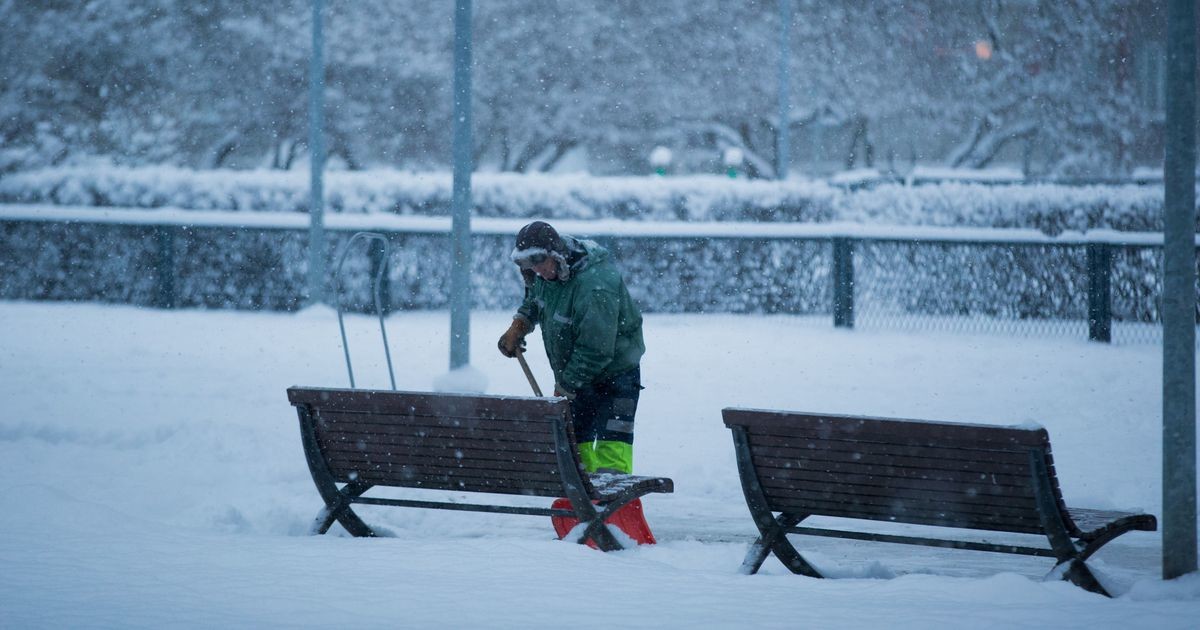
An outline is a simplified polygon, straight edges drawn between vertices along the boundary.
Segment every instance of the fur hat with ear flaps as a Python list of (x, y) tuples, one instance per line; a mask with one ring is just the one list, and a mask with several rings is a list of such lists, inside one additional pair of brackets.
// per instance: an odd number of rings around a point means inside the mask
[(515, 246), (511, 254), (513, 262), (519, 263), (539, 254), (553, 257), (561, 262), (565, 262), (568, 251), (564, 240), (552, 226), (542, 221), (535, 221), (523, 227), (518, 233)]

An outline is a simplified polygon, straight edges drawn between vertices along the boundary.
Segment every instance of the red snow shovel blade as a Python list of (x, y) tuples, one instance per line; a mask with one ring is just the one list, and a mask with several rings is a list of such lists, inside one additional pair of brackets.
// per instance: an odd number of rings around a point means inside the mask
[[(640, 499), (634, 499), (619, 509), (604, 522), (616, 526), (639, 545), (648, 544), (656, 544), (656, 540), (645, 519)], [(566, 516), (551, 516), (553, 525), (559, 539), (564, 538), (578, 523), (577, 518)], [(571, 510), (572, 506), (567, 498), (559, 498), (554, 501), (552, 508)], [(598, 546), (589, 538), (586, 544), (594, 549)]]

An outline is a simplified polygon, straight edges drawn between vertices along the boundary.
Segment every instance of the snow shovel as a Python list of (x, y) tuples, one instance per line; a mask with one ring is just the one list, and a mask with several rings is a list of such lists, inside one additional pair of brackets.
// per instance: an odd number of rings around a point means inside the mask
[(543, 393), (538, 385), (534, 376), (528, 364), (523, 355), (523, 349), (517, 348), (516, 355), (522, 369), (532, 389), (537, 397), (542, 397)]
[[(636, 498), (623, 506), (605, 520), (606, 524), (616, 526), (630, 538), (639, 545), (650, 544), (656, 544), (656, 540), (645, 519), (640, 498)], [(568, 516), (552, 516), (552, 522), (559, 540), (563, 538), (578, 525), (578, 519)], [(569, 500), (565, 498), (557, 498), (552, 505), (552, 509), (572, 509)], [(594, 549), (598, 548), (594, 541), (589, 538), (585, 543)]]
[[(657, 543), (645, 519), (640, 498), (636, 498), (622, 507), (605, 520), (607, 524), (616, 526), (639, 545)], [(578, 519), (567, 516), (551, 516), (552, 523), (559, 539), (563, 538), (578, 525)], [(523, 355), (523, 349), (518, 348), (516, 354), (522, 369), (536, 396), (542, 398), (543, 394)], [(572, 510), (570, 502), (566, 497), (556, 499), (552, 505), (552, 509)], [(590, 538), (586, 543), (593, 548), (599, 548)]]

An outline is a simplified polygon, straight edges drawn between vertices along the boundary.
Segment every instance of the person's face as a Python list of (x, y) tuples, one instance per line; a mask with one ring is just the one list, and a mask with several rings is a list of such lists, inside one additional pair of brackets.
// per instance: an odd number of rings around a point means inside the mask
[(546, 256), (539, 261), (531, 266), (531, 270), (544, 280), (549, 281), (555, 280), (558, 274), (557, 263), (552, 257)]

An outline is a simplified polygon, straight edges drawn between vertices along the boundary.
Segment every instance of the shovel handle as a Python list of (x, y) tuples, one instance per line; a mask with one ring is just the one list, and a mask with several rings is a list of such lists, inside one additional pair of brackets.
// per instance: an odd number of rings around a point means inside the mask
[(533, 374), (528, 364), (523, 355), (523, 352), (519, 347), (516, 352), (516, 356), (525, 375), (536, 396), (540, 397), (544, 396), (535, 379)]

